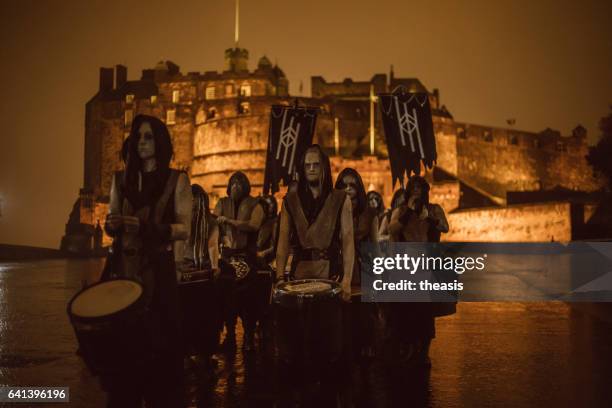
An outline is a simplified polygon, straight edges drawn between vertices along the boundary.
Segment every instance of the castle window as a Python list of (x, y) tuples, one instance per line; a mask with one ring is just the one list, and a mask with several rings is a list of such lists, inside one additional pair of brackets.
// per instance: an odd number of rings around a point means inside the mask
[(128, 104), (129, 104), (133, 103), (134, 99), (134, 94), (126, 94), (125, 98), (125, 102)]
[(157, 103), (157, 95), (151, 95), (150, 99), (150, 103), (153, 104)]
[(166, 111), (166, 123), (167, 125), (171, 125), (175, 124), (176, 114), (176, 110), (172, 109), (170, 109)]
[(234, 85), (232, 84), (226, 84), (225, 87), (225, 95), (226, 97), (230, 97), (234, 95)]
[(541, 146), (539, 139), (535, 138), (534, 137), (533, 143), (533, 147), (536, 148), (540, 148)]
[(491, 131), (486, 130), (484, 133), (484, 140), (487, 142), (492, 142), (493, 140), (492, 134)]
[(217, 116), (217, 112), (216, 108), (212, 107), (208, 109), (207, 115), (207, 119), (213, 119)]
[(174, 103), (178, 103), (180, 99), (180, 91), (178, 90), (173, 90), (172, 95), (172, 102)]
[(565, 143), (561, 141), (558, 141), (556, 145), (556, 150), (561, 152), (565, 152), (567, 151), (567, 147)]
[(131, 132), (126, 132), (128, 131), (124, 132), (124, 140), (125, 140), (129, 137), (130, 133)]
[(124, 111), (124, 125), (127, 127), (131, 126), (131, 125), (133, 118), (133, 112), (131, 109)]
[(457, 128), (457, 136), (461, 139), (466, 139), (466, 133), (464, 128)]
[(247, 115), (250, 114), (250, 106), (249, 102), (242, 102), (241, 104), (240, 102), (238, 113), (243, 115)]
[(509, 144), (514, 145), (518, 145), (518, 136), (514, 134), (511, 134), (509, 138)]
[(215, 99), (215, 88), (214, 86), (210, 86), (205, 88), (205, 99), (210, 100)]
[(247, 84), (242, 84), (240, 90), (240, 95), (244, 97), (250, 97), (251, 95), (251, 85)]

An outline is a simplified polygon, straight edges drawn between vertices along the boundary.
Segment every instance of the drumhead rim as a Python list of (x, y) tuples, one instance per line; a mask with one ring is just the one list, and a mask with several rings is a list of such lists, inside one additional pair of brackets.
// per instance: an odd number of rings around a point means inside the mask
[[(132, 278), (115, 277), (110, 279), (96, 282), (81, 289), (75, 294), (72, 296), (67, 305), (67, 313), (71, 321), (73, 320), (86, 321), (95, 321), (101, 319), (107, 319), (124, 312), (131, 307), (139, 303), (144, 298), (144, 288), (141, 282)], [(127, 281), (138, 284), (142, 289), (140, 296), (131, 304), (124, 308), (107, 315), (99, 316), (83, 316), (75, 315), (72, 311), (72, 306), (75, 300), (84, 292), (92, 288), (113, 281)]]
[[(299, 279), (280, 283), (274, 290), (275, 295), (297, 296), (301, 297), (306, 296), (325, 296), (334, 295), (342, 291), (341, 286), (338, 282), (332, 280), (326, 279)], [(286, 287), (291, 284), (295, 285), (307, 283), (313, 283), (318, 282), (325, 283), (330, 285), (329, 289), (319, 291), (311, 292), (300, 292), (287, 290)]]

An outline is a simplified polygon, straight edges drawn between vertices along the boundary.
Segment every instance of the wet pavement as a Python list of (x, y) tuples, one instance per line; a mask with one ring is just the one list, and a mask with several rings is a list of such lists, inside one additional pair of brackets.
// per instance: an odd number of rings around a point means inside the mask
[[(457, 315), (437, 319), (437, 336), (431, 347), (431, 371), (400, 368), (376, 360), (367, 364), (326, 370), (317, 380), (278, 366), (262, 352), (244, 356), (239, 347), (236, 355), (217, 354), (218, 366), (213, 373), (187, 369), (188, 388), (186, 392), (194, 407), (268, 406), (361, 406), (402, 407), (406, 406), (449, 407), (598, 407), (610, 406), (612, 397), (612, 325), (580, 312), (565, 303), (459, 303)], [(106, 399), (97, 382), (75, 353), (76, 341), (66, 314), (66, 302), (85, 282), (94, 280), (102, 267), (101, 259), (82, 259), (10, 263), (0, 263), (0, 386), (70, 386), (71, 407), (103, 407)]]

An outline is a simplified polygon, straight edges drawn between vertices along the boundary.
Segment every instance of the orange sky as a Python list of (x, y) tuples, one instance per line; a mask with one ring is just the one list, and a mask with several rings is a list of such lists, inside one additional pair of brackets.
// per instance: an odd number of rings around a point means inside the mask
[[(430, 89), (439, 88), (443, 102), (457, 120), (504, 127), (506, 118), (517, 118), (516, 128), (538, 131), (550, 126), (567, 134), (579, 122), (589, 129), (591, 143), (597, 138), (596, 122), (608, 113), (612, 98), (612, 6), (610, 1), (506, 1), (316, 0), (241, 0), (241, 45), (251, 52), (251, 68), (262, 54), (279, 63), (291, 81), (291, 93), (298, 93), (300, 80), (304, 82), (304, 93), (309, 94), (309, 77), (317, 74), (334, 81), (349, 77), (363, 81), (394, 64), (396, 76), (417, 77)], [(58, 247), (66, 220), (83, 180), (84, 105), (97, 91), (99, 66), (128, 65), (128, 79), (137, 79), (142, 68), (153, 67), (160, 59), (171, 59), (185, 71), (222, 70), (224, 49), (233, 45), (233, 0), (174, 1), (154, 6), (152, 1), (40, 1), (5, 2), (0, 7), (2, 96), (0, 104), (2, 131), (0, 138), (0, 243)]]

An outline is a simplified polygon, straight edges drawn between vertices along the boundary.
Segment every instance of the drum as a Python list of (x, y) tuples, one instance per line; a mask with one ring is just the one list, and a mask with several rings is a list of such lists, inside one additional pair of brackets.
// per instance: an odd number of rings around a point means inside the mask
[(341, 292), (340, 284), (334, 281), (319, 279), (306, 279), (281, 283), (275, 289), (273, 295), (273, 303), (275, 307), (276, 327), (276, 339), (280, 356), (284, 362), (291, 364), (320, 366), (337, 361), (341, 358), (343, 346), (343, 326)]
[(215, 350), (218, 344), (222, 321), (222, 306), (213, 281), (208, 274), (195, 274), (188, 276), (183, 275), (186, 280), (179, 283), (179, 296), (185, 345), (185, 350), (188, 355), (195, 354), (211, 355)]
[(85, 363), (94, 375), (105, 374), (111, 374), (129, 371), (143, 365), (150, 356), (150, 340), (144, 298), (144, 290), (141, 284), (134, 280), (117, 278), (96, 283), (79, 291), (68, 303), (67, 312), (78, 341), (80, 353)]

